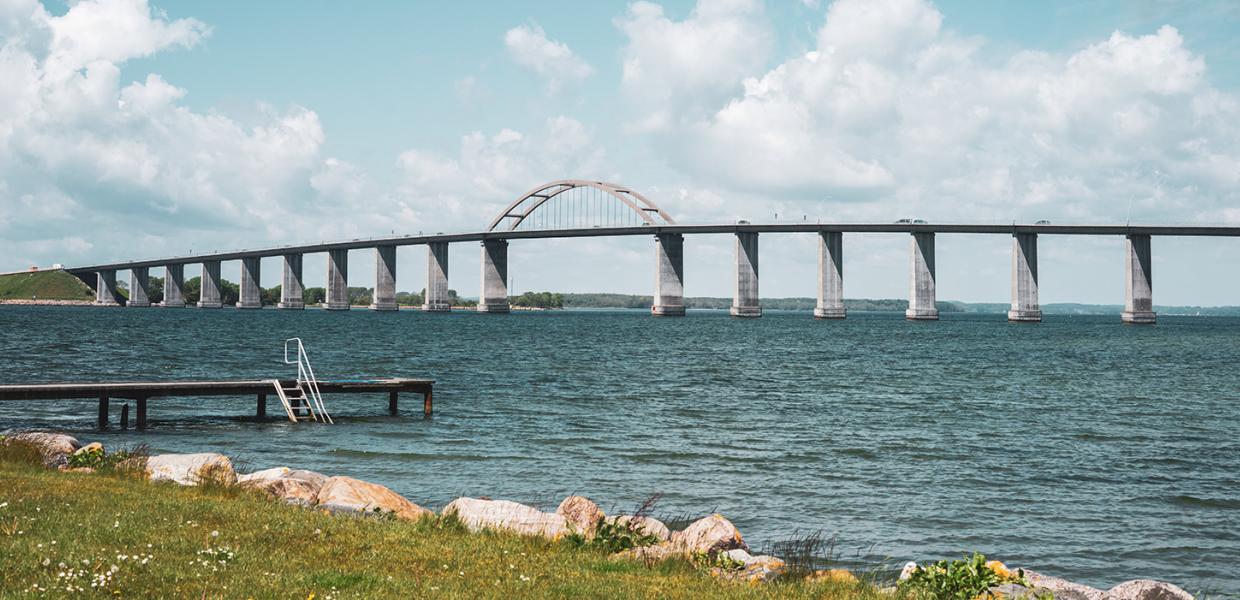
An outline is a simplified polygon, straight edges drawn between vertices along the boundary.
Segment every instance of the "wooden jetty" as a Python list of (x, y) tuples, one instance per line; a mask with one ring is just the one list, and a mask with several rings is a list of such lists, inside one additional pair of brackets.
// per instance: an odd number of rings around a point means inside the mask
[[(0, 385), (0, 401), (83, 399), (98, 399), (98, 425), (101, 430), (108, 427), (110, 398), (131, 399), (136, 401), (136, 425), (139, 430), (147, 427), (147, 401), (152, 398), (184, 396), (256, 396), (256, 417), (263, 418), (267, 413), (267, 396), (276, 394), (276, 387), (297, 385), (297, 380), (283, 379), (258, 380), (103, 382), (82, 382), (17, 385)], [(432, 390), (434, 381), (425, 379), (381, 378), (383, 379), (317, 380), (317, 389), (321, 394), (388, 393), (389, 413), (397, 415), (399, 393), (404, 391), (423, 394), (423, 414), (428, 417), (432, 414)], [(122, 410), (122, 427), (127, 426), (127, 403)]]

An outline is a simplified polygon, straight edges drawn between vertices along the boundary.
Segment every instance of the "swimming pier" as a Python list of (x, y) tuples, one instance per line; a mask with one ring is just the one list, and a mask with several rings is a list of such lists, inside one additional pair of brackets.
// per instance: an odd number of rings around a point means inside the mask
[[(84, 382), (0, 385), (0, 401), (40, 401), (86, 399), (98, 399), (98, 427), (106, 430), (109, 426), (111, 399), (135, 400), (136, 407), (136, 426), (138, 430), (146, 429), (148, 422), (148, 400), (156, 398), (214, 396), (251, 396), (256, 398), (255, 417), (261, 419), (267, 417), (267, 397), (278, 394), (277, 388), (290, 388), (298, 385), (298, 380), (278, 379), (255, 380), (104, 382)], [(426, 379), (380, 378), (379, 379), (317, 380), (317, 391), (322, 394), (340, 394), (387, 393), (389, 414), (398, 415), (398, 399), (401, 392), (417, 393), (423, 395), (423, 413), (426, 418), (432, 415), (432, 393), (434, 381)], [(121, 427), (128, 427), (128, 403), (122, 406), (120, 423)], [(292, 409), (310, 411), (309, 405)]]

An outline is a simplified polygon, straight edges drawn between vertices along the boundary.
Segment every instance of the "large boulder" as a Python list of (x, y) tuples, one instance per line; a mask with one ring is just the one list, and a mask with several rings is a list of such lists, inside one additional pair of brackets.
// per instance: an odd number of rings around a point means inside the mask
[(1193, 596), (1181, 588), (1172, 584), (1159, 581), (1142, 579), (1126, 581), (1113, 587), (1105, 593), (1104, 600), (1192, 600)]
[(573, 495), (566, 498), (558, 506), (555, 514), (562, 516), (574, 532), (582, 534), (588, 539), (593, 538), (599, 522), (606, 516), (596, 503), (582, 496)]
[(662, 522), (652, 517), (642, 516), (620, 515), (608, 518), (609, 522), (619, 526), (630, 528), (643, 534), (655, 537), (660, 542), (669, 541), (671, 536), (669, 528)]
[(237, 483), (241, 485), (273, 480), (285, 477), (292, 470), (286, 467), (277, 467), (258, 471), (253, 473), (237, 475)]
[(719, 514), (714, 514), (691, 523), (685, 530), (676, 532), (671, 535), (671, 542), (688, 555), (710, 553), (735, 549), (749, 549), (740, 533), (732, 523)]
[[(358, 513), (365, 514), (389, 513), (400, 519), (413, 520), (432, 515), (433, 513), (413, 503), (384, 486), (347, 477), (328, 477), (323, 483), (317, 494), (317, 503), (320, 507), (332, 512)], [(302, 481), (294, 478), (285, 477), (290, 481)]]
[(329, 477), (317, 472), (299, 469), (295, 469), (285, 475), (286, 478), (304, 481), (320, 489)]
[(503, 530), (521, 534), (556, 539), (566, 535), (569, 531), (568, 521), (564, 516), (552, 513), (545, 513), (534, 508), (516, 502), (491, 500), (462, 497), (451, 502), (441, 511), (444, 516), (455, 515), (466, 528), (474, 532), (486, 529)]
[(80, 443), (75, 437), (63, 434), (44, 432), (23, 432), (6, 437), (6, 443), (15, 442), (28, 444), (38, 449), (43, 458), (44, 465), (51, 468), (55, 468), (67, 465), (68, 457), (82, 447)]
[(1025, 578), (1033, 588), (1043, 588), (1052, 592), (1057, 600), (1102, 600), (1105, 592), (1101, 590), (1059, 578), (1027, 570), (1023, 570)]
[(310, 471), (298, 470), (291, 470), (285, 467), (280, 467), (243, 475), (238, 478), (238, 485), (264, 492), (272, 497), (288, 503), (308, 506), (316, 504), (323, 484), (328, 478), (321, 474)]
[(236, 484), (237, 476), (229, 458), (218, 453), (197, 453), (195, 454), (169, 454), (152, 456), (147, 459), (146, 472), (152, 481), (168, 480), (183, 485), (198, 485), (209, 481), (225, 485)]

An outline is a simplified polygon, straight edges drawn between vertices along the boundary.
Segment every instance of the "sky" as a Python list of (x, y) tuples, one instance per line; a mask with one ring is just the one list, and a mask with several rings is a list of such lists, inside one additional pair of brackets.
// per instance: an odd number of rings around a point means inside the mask
[[(884, 222), (913, 217), (933, 222), (1191, 223), (1240, 225), (1240, 3), (1201, 1), (971, 2), (914, 0), (445, 3), (213, 2), (0, 0), (0, 271), (406, 233), (480, 230), (508, 203), (541, 182), (564, 178), (610, 180), (638, 189), (681, 223), (748, 221)], [(638, 237), (513, 242), (508, 250), (513, 291), (652, 293), (654, 278), (654, 240)], [(1155, 303), (1190, 305), (1240, 304), (1240, 239), (1156, 238), (1153, 259)], [(1123, 239), (1041, 236), (1039, 254), (1041, 301), (1123, 303)], [(990, 302), (1010, 301), (1011, 237), (943, 235), (937, 239), (938, 298)], [(908, 296), (909, 235), (849, 234), (844, 241), (845, 297), (898, 298)], [(816, 292), (817, 245), (813, 235), (771, 234), (761, 238), (761, 294), (766, 297), (811, 296)], [(685, 242), (686, 295), (730, 296), (734, 277), (733, 238), (691, 235)], [(450, 285), (466, 296), (478, 294), (480, 250), (471, 242), (450, 247)], [(425, 248), (405, 247), (398, 251), (398, 289), (417, 291), (425, 285)], [(374, 284), (374, 252), (350, 253), (350, 285)], [(322, 285), (326, 258), (306, 256), (306, 285)], [(280, 261), (264, 260), (262, 285), (279, 283)], [(238, 281), (240, 264), (227, 264), (223, 277)]]

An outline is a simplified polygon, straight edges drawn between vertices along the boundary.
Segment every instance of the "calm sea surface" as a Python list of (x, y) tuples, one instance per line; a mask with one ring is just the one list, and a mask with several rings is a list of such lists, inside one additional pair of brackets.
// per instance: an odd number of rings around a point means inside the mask
[[(855, 314), (840, 322), (817, 322), (804, 314), (771, 312), (756, 321), (705, 311), (680, 319), (654, 319), (639, 311), (575, 311), (497, 315), (348, 312), (149, 310), (0, 306), (0, 383), (92, 380), (290, 377), (296, 374), (282, 363), (282, 340), (300, 335), (321, 378), (426, 377), (437, 379), (434, 419), (423, 420), (417, 395), (403, 398), (402, 417), (386, 416), (386, 396), (327, 396), (336, 426), (252, 421), (254, 398), (153, 399), (148, 433), (94, 433), (94, 401), (0, 404), (0, 427), (56, 427), (111, 446), (147, 442), (158, 452), (220, 451), (251, 469), (285, 465), (379, 481), (423, 505), (438, 507), (460, 495), (513, 499), (552, 508), (565, 494), (583, 493), (610, 510), (629, 510), (653, 493), (664, 493), (657, 511), (666, 515), (719, 511), (734, 521), (755, 548), (815, 530), (834, 537), (840, 562), (862, 565), (955, 557), (975, 549), (1014, 564), (1104, 587), (1136, 576), (1170, 580), (1196, 592), (1240, 594), (1240, 319), (1160, 317), (1157, 327), (1122, 326), (1115, 317), (1049, 317), (1040, 325), (1007, 324), (1002, 316), (948, 315), (938, 323), (911, 323), (894, 314)], [(272, 398), (269, 414), (282, 411)]]

